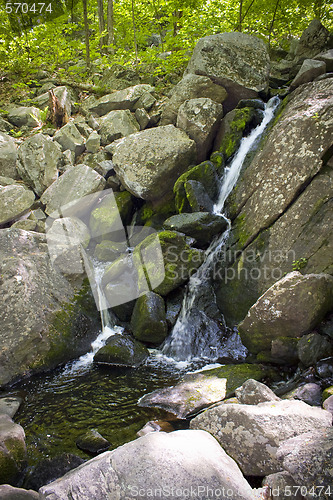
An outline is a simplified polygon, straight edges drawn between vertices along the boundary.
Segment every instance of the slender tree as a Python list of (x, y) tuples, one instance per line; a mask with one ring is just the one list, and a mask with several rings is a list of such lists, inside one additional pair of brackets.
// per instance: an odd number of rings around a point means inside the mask
[(103, 0), (98, 0), (98, 14), (99, 30), (100, 38), (99, 43), (100, 47), (100, 51), (103, 52), (103, 47), (107, 41), (105, 36), (102, 36), (103, 31), (104, 33), (105, 27), (104, 8)]
[(114, 11), (113, 0), (108, 0), (107, 9), (107, 44), (109, 47), (109, 51), (112, 55), (114, 52)]
[(88, 18), (87, 13), (87, 0), (82, 0), (83, 9), (84, 23), (85, 38), (86, 52), (86, 65), (88, 69), (90, 66), (90, 53), (89, 34)]
[(133, 30), (134, 42), (135, 52), (136, 62), (136, 66), (138, 63), (138, 50), (136, 33), (135, 14), (134, 0), (131, 1), (132, 19)]

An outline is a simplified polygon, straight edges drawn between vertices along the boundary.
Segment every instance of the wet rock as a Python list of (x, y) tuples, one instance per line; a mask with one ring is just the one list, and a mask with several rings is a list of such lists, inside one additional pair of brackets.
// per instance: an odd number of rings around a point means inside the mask
[(38, 500), (39, 496), (37, 492), (32, 490), (27, 490), (20, 488), (13, 487), (9, 485), (5, 484), (7, 485), (0, 485), (0, 497), (4, 500)]
[(177, 127), (183, 129), (191, 139), (195, 141), (197, 148), (197, 164), (207, 159), (208, 154), (211, 150), (213, 142), (215, 136), (221, 119), (223, 115), (223, 109), (222, 105), (215, 102), (208, 98), (201, 98), (191, 99), (186, 101), (180, 106), (177, 117)]
[(306, 335), (302, 336), (297, 345), (298, 352), (298, 356), (300, 360), (304, 365), (308, 367), (314, 365), (318, 361), (323, 358), (325, 358), (333, 354), (333, 341), (328, 337), (326, 337), (315, 332), (313, 332)]
[(149, 421), (144, 425), (142, 429), (141, 429), (137, 432), (137, 436), (140, 437), (152, 432), (172, 432), (176, 429), (171, 425), (171, 423), (164, 421)]
[(135, 338), (143, 342), (158, 345), (165, 339), (168, 330), (167, 327), (165, 311), (165, 306), (163, 298), (159, 295), (153, 292), (147, 292), (147, 293), (138, 298), (134, 308), (131, 320), (131, 327)]
[(322, 399), (321, 386), (315, 383), (307, 383), (298, 387), (292, 391), (284, 395), (282, 399), (294, 399), (303, 401), (311, 406), (321, 406)]
[[(143, 491), (142, 499), (147, 500), (157, 488), (167, 491), (176, 491), (182, 485), (186, 485), (186, 490), (197, 492), (197, 500), (203, 500), (207, 498), (207, 486), (213, 490), (231, 489), (233, 500), (253, 500), (252, 489), (242, 475), (237, 465), (208, 433), (202, 432), (185, 430), (167, 434), (162, 432), (148, 434), (113, 451), (102, 455), (91, 460), (66, 476), (59, 481), (42, 488), (40, 492), (40, 500), (48, 500), (68, 497), (70, 490), (74, 500), (90, 500), (94, 498), (105, 498), (109, 496), (113, 498), (132, 495), (137, 491)], [(203, 488), (198, 491), (198, 485)]]
[(331, 426), (331, 415), (324, 410), (309, 406), (302, 402), (294, 401), (275, 401), (261, 403), (257, 405), (228, 404), (207, 410), (193, 419), (190, 425), (192, 429), (202, 429), (211, 433), (238, 464), (245, 475), (260, 476), (278, 472), (283, 468), (276, 455), (279, 445), (288, 438), (308, 432), (316, 428), (324, 431)]
[(13, 138), (8, 135), (4, 133), (0, 132), (0, 172), (1, 176), (9, 177), (14, 179), (18, 179), (18, 173), (16, 168), (17, 156), (17, 150), (15, 142)]
[(117, 110), (111, 111), (99, 120), (100, 126), (101, 141), (102, 145), (107, 145), (116, 140), (127, 136), (139, 131), (139, 126), (137, 122), (128, 109), (125, 110)]
[(171, 192), (176, 179), (184, 172), (195, 158), (196, 151), (195, 144), (185, 133), (171, 125), (144, 130), (119, 140), (115, 147), (113, 157), (114, 168), (124, 187), (137, 197), (147, 200), (159, 200), (166, 194)]
[(51, 185), (43, 194), (41, 198), (41, 202), (46, 205), (45, 212), (49, 215), (53, 214), (54, 218), (61, 207), (69, 203), (99, 191), (103, 189), (105, 185), (105, 179), (92, 169), (86, 165), (82, 164), (78, 164), (70, 168)]
[(89, 109), (92, 112), (102, 116), (109, 112), (113, 110), (127, 110), (125, 109), (133, 110), (136, 103), (142, 95), (148, 92), (154, 92), (154, 88), (149, 85), (145, 84), (135, 85), (135, 86), (124, 89), (102, 97), (95, 102)]
[(142, 364), (149, 357), (149, 352), (147, 348), (129, 335), (121, 334), (123, 335), (113, 335), (107, 340), (106, 345), (97, 352), (94, 357), (94, 361), (98, 364), (105, 364), (117, 366), (131, 367), (136, 368)]
[(103, 452), (107, 450), (110, 446), (110, 442), (104, 438), (98, 431), (94, 429), (89, 429), (85, 434), (78, 437), (76, 441), (77, 447), (82, 450), (94, 454), (98, 454)]
[(68, 150), (73, 151), (77, 158), (85, 149), (85, 140), (78, 130), (73, 122), (69, 122), (57, 131), (53, 139), (59, 143), (63, 151)]
[(184, 184), (184, 188), (186, 195), (186, 202), (190, 207), (191, 212), (213, 212), (214, 204), (212, 200), (209, 196), (202, 183), (198, 181), (192, 180), (187, 180)]
[(6, 396), (0, 398), (0, 414), (5, 414), (12, 418), (14, 417), (21, 405), (23, 400), (19, 397), (17, 396)]
[(102, 242), (96, 245), (94, 252), (94, 257), (103, 262), (111, 262), (117, 259), (121, 254), (125, 252), (127, 247), (125, 241), (116, 242), (107, 240), (103, 240)]
[(252, 379), (248, 379), (243, 385), (235, 390), (235, 394), (239, 403), (244, 404), (256, 405), (256, 404), (268, 401), (280, 401), (280, 398), (268, 387), (264, 384), (256, 380)]
[(25, 434), (23, 428), (19, 425), (14, 423), (8, 415), (4, 414), (0, 414), (0, 484), (9, 483), (7, 484), (16, 485), (21, 476), (26, 464), (26, 455)]
[(290, 473), (297, 484), (302, 485), (307, 489), (308, 495), (309, 499), (311, 487), (315, 493), (318, 486), (323, 487), (320, 492), (320, 498), (324, 499), (328, 499), (332, 497), (332, 477), (331, 468), (333, 449), (333, 430), (331, 426), (330, 428), (313, 429), (309, 432), (294, 437), (283, 442), (280, 446), (277, 452), (277, 456), (286, 471)]
[(17, 167), (19, 173), (21, 177), (34, 191), (40, 197), (46, 189), (58, 178), (58, 166), (61, 156), (61, 150), (58, 144), (53, 142), (51, 138), (40, 133), (25, 140), (18, 149), (18, 156), (19, 160)]
[(264, 478), (263, 482), (263, 486), (268, 486), (270, 490), (270, 493), (272, 500), (283, 500), (287, 498), (288, 492), (292, 492), (294, 494), (292, 496), (294, 500), (302, 500), (305, 498), (298, 491), (297, 487), (301, 486), (296, 484), (293, 478), (289, 473), (285, 471), (281, 471), (270, 475)]
[(15, 107), (9, 111), (7, 118), (9, 122), (18, 127), (27, 126), (25, 127), (33, 128), (41, 124), (41, 119), (40, 110), (35, 107)]
[(319, 76), (326, 73), (326, 63), (322, 61), (318, 61), (313, 59), (306, 59), (303, 63), (299, 71), (291, 83), (290, 88), (292, 91), (301, 85), (312, 81)]
[(333, 279), (330, 275), (322, 274), (313, 274), (303, 275), (295, 270), (283, 278), (270, 288), (251, 308), (246, 317), (239, 325), (239, 331), (243, 343), (251, 352), (270, 351), (272, 341), (280, 336), (289, 337), (300, 337), (318, 324), (332, 307), (333, 293)]
[(0, 224), (12, 221), (18, 218), (29, 210), (32, 206), (35, 200), (35, 196), (33, 192), (26, 189), (22, 186), (14, 184), (3, 187), (0, 186)]
[(221, 233), (227, 229), (227, 222), (223, 217), (206, 212), (195, 212), (190, 214), (185, 213), (172, 216), (165, 221), (164, 224), (165, 229), (178, 231), (196, 239), (199, 244), (209, 244), (214, 236)]
[(24, 482), (25, 488), (38, 491), (43, 486), (61, 477), (71, 470), (76, 468), (85, 462), (82, 458), (72, 454), (64, 453), (53, 458), (47, 458), (39, 462), (28, 474)]
[(268, 86), (269, 69), (269, 56), (265, 44), (258, 38), (243, 33), (233, 32), (207, 36), (199, 40), (195, 47), (190, 61), (186, 69), (185, 74), (198, 74), (210, 77), (216, 83), (223, 86), (227, 91), (228, 97), (224, 103), (224, 108), (228, 111), (234, 108), (241, 99), (257, 97), (258, 93), (263, 90)]
[(170, 99), (166, 103), (163, 108), (160, 125), (163, 126), (169, 124), (176, 124), (178, 111), (181, 105), (187, 100), (199, 98), (208, 98), (215, 102), (220, 104), (223, 103), (227, 96), (226, 90), (222, 87), (213, 83), (211, 79), (205, 76), (193, 74), (189, 74), (184, 76), (180, 82), (172, 89)]
[(166, 319), (168, 328), (171, 328), (176, 322), (178, 316), (181, 310), (184, 294), (184, 290), (180, 289), (170, 293), (166, 298)]
[(89, 136), (86, 142), (86, 149), (88, 153), (93, 153), (93, 154), (98, 152), (100, 145), (100, 137), (98, 133), (94, 131), (89, 135)]

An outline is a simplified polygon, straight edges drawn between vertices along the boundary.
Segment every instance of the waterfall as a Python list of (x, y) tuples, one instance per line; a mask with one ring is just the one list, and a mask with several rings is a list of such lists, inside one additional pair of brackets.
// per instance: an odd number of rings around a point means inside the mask
[(227, 198), (236, 184), (245, 160), (250, 151), (255, 147), (267, 126), (272, 119), (279, 102), (278, 98), (274, 97), (267, 103), (262, 122), (248, 136), (243, 138), (237, 152), (230, 163), (225, 169), (218, 200), (213, 208), (213, 212), (228, 220), (228, 228), (224, 233), (213, 240), (206, 251), (204, 262), (195, 274), (190, 278), (187, 291), (184, 297), (181, 312), (170, 335), (166, 340), (162, 348), (162, 353), (179, 361), (200, 358), (206, 358), (211, 361), (221, 358), (244, 359), (246, 352), (236, 331), (232, 331), (226, 327), (224, 320), (217, 306), (214, 292), (211, 286), (214, 265), (229, 237), (231, 226), (231, 222), (222, 211)]

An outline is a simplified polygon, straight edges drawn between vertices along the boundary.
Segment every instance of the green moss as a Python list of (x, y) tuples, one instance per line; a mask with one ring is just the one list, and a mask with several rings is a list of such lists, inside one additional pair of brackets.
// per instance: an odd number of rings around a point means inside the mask
[(219, 149), (219, 153), (224, 155), (225, 160), (229, 158), (235, 153), (239, 146), (241, 140), (248, 126), (253, 119), (254, 113), (254, 108), (244, 107), (246, 108), (236, 109), (234, 117), (229, 126), (229, 131), (225, 134), (223, 138)]
[(333, 386), (331, 386), (327, 388), (323, 391), (322, 396), (322, 400), (323, 402), (329, 397), (333, 395)]
[(246, 216), (245, 214), (241, 214), (235, 219), (233, 227), (235, 232), (236, 237), (238, 240), (238, 246), (243, 249), (249, 238), (253, 235), (245, 229), (246, 225)]

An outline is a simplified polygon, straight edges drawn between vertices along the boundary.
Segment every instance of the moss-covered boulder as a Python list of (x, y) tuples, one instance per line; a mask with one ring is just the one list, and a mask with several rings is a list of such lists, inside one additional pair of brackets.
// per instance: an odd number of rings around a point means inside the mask
[(94, 362), (98, 364), (103, 364), (127, 367), (137, 367), (145, 361), (149, 355), (148, 349), (142, 344), (129, 335), (125, 334), (117, 334), (110, 337), (107, 341), (105, 346), (98, 350), (94, 357)]
[(133, 312), (131, 320), (131, 327), (135, 338), (141, 341), (157, 345), (161, 343), (165, 339), (168, 330), (166, 320), (165, 306), (163, 298), (159, 295), (153, 292), (148, 292), (137, 299)]
[(91, 213), (89, 224), (92, 236), (99, 241), (102, 240), (118, 240), (124, 238), (124, 234), (123, 225), (129, 224), (132, 215), (133, 207), (132, 197), (130, 193), (126, 191), (108, 194)]
[(9, 416), (5, 414), (0, 414), (0, 484), (7, 483), (15, 486), (21, 475), (26, 464), (26, 457), (25, 434), (23, 428), (19, 425), (14, 423)]
[(174, 186), (175, 204), (176, 208), (179, 213), (188, 212), (192, 212), (191, 206), (186, 189), (186, 182), (191, 181), (196, 181), (200, 182), (209, 197), (213, 200), (217, 197), (219, 188), (219, 179), (215, 168), (212, 162), (206, 161), (191, 168), (178, 178)]
[(115, 242), (108, 240), (103, 240), (101, 243), (97, 244), (94, 251), (94, 255), (99, 261), (106, 262), (110, 262), (116, 260), (120, 255), (126, 251), (127, 246), (127, 242), (123, 241), (119, 241)]
[(178, 231), (196, 239), (199, 244), (204, 245), (210, 243), (214, 236), (223, 232), (227, 227), (227, 222), (225, 218), (208, 212), (197, 212), (189, 214), (187, 213), (175, 215), (171, 217), (164, 222), (164, 226), (166, 229)]

